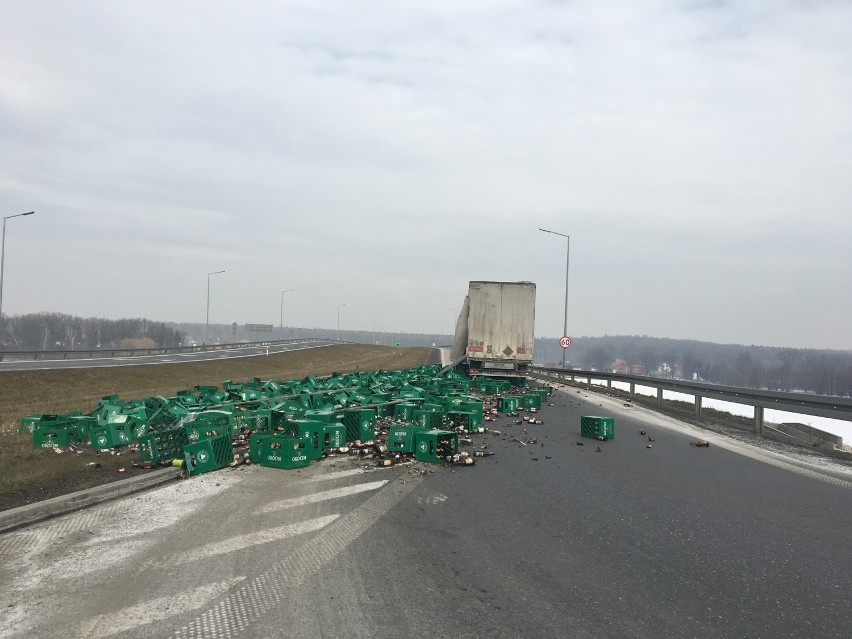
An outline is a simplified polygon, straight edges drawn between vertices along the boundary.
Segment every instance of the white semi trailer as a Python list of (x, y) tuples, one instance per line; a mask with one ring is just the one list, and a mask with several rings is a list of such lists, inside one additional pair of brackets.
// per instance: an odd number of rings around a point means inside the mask
[(531, 282), (510, 282), (470, 281), (468, 293), (457, 321), (452, 357), (454, 362), (466, 361), (471, 375), (513, 376), (527, 373), (533, 360), (536, 285)]

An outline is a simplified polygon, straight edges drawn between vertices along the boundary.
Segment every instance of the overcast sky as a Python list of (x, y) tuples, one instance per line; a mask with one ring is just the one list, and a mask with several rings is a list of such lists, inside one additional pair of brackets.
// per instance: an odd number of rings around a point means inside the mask
[(851, 348), (852, 281), (852, 3), (809, 1), (625, 1), (307, 2), (114, 2), (5, 0), (0, 28), (0, 206), (3, 216), (34, 210), (37, 215), (7, 220), (3, 313), (48, 311), (88, 316), (203, 322), (210, 276), (210, 323), (278, 323), (284, 288), (284, 325), (335, 328), (371, 330), (450, 333), (470, 280), (531, 281), (537, 284), (536, 335), (559, 337), (563, 326), (566, 240), (538, 231), (539, 226), (570, 235), (569, 335), (630, 334), (773, 346)]

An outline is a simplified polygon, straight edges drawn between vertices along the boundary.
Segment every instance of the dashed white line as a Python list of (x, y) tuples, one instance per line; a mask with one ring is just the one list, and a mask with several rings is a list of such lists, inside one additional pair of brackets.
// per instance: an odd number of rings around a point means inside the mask
[(335, 499), (364, 492), (377, 490), (388, 483), (388, 479), (345, 487), (333, 489), (312, 494), (273, 502), (254, 512), (257, 513), (267, 513), (276, 511)]
[(85, 620), (80, 627), (76, 636), (79, 639), (98, 639), (128, 631), (141, 626), (199, 608), (209, 601), (245, 579), (245, 577), (239, 576), (226, 580), (204, 585), (191, 590), (174, 593), (167, 596), (147, 601), (118, 611), (96, 616)]

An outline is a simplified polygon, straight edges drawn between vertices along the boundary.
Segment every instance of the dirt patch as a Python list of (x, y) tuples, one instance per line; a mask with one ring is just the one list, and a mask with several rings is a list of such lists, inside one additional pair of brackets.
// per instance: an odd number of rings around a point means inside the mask
[(81, 446), (82, 454), (70, 452), (58, 454), (51, 449), (33, 449), (31, 434), (18, 432), (20, 417), (36, 414), (94, 410), (97, 399), (114, 393), (124, 400), (148, 397), (153, 395), (174, 396), (177, 391), (197, 385), (221, 385), (224, 380), (241, 381), (256, 377), (266, 380), (287, 380), (338, 373), (384, 370), (402, 370), (425, 364), (439, 363), (437, 350), (429, 348), (402, 348), (345, 344), (269, 355), (215, 361), (102, 368), (22, 372), (0, 372), (0, 384), (3, 390), (0, 400), (0, 504), (1, 511), (151, 471), (133, 467), (131, 463), (139, 461), (139, 454), (121, 450), (121, 455), (91, 451), (88, 446)]

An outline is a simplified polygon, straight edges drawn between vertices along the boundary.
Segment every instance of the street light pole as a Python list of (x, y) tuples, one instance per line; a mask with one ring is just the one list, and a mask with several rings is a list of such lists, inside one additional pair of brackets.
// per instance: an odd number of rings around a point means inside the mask
[(283, 340), (283, 315), (284, 295), (285, 293), (294, 291), (294, 289), (281, 290), (281, 299), (280, 322), (280, 331), (281, 337)]
[[(3, 217), (2, 228), (2, 245), (0, 248), (0, 329), (2, 329), (2, 312), (3, 290), (3, 277), (4, 271), (6, 220), (16, 217), (32, 215), (36, 212), (33, 211)], [(0, 330), (0, 347), (2, 347), (2, 330)]]
[[(338, 306), (337, 321), (337, 330), (339, 333), (340, 327), (340, 308), (347, 305), (346, 304), (349, 302), (344, 302)], [(339, 340), (339, 336), (338, 334), (338, 338)]]
[[(563, 336), (567, 336), (567, 324), (568, 302), (568, 285), (570, 250), (570, 236), (568, 235), (545, 229), (539, 228), (540, 231), (560, 236), (566, 238), (566, 265), (565, 288), (565, 302), (564, 319)], [(566, 369), (566, 361), (567, 349), (563, 347), (562, 368)]]
[(225, 273), (225, 270), (219, 270), (221, 271), (209, 272), (207, 276), (208, 277), (207, 288), (207, 308), (206, 321), (204, 335), (204, 345), (207, 345), (209, 322), (209, 317), (210, 295), (210, 277), (215, 274)]

